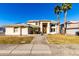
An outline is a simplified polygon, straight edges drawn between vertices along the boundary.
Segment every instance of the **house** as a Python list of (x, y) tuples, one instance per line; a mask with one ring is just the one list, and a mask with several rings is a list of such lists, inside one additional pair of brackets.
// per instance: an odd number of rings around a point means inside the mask
[(79, 21), (68, 21), (67, 23), (66, 34), (69, 35), (77, 35), (77, 32), (79, 32)]
[(5, 26), (5, 35), (24, 35), (33, 34), (37, 34), (37, 32), (41, 32), (45, 34), (55, 34), (59, 33), (58, 28), (57, 22), (56, 21), (44, 20), (31, 20), (29, 21), (25, 24), (17, 24), (9, 25)]
[(5, 35), (27, 35), (28, 33), (28, 26), (25, 24), (11, 24), (6, 26), (5, 27)]

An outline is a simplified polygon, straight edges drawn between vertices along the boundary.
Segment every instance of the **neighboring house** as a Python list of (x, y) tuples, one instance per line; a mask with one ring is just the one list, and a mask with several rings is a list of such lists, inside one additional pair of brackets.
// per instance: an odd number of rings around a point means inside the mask
[(76, 35), (77, 33), (78, 31), (79, 33), (79, 21), (70, 21), (68, 22), (67, 23), (66, 34), (71, 35)]
[(34, 33), (34, 31), (38, 31), (43, 33), (46, 34), (55, 34), (59, 33), (58, 30), (58, 26), (56, 21), (42, 20), (31, 20), (29, 21), (25, 24), (17, 24), (9, 25), (5, 26), (5, 35), (24, 35), (33, 34), (38, 34), (36, 32)]

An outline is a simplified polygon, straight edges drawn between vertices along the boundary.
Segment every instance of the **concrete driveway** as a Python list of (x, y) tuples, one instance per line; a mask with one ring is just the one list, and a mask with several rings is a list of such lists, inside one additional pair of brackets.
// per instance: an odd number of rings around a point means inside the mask
[(31, 44), (0, 44), (0, 56), (79, 56), (79, 44), (48, 44), (47, 41), (45, 34), (44, 36), (38, 35), (37, 34)]
[(23, 44), (19, 45), (0, 45), (0, 56), (39, 56), (44, 55), (42, 56), (48, 55), (46, 56), (51, 55), (51, 52), (48, 46), (47, 45), (39, 44), (36, 45), (35, 43), (35, 45), (31, 44)]

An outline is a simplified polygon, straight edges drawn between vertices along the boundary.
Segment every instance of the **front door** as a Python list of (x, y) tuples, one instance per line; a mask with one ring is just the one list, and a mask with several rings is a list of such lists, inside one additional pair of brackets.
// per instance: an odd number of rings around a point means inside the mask
[(47, 23), (43, 23), (42, 25), (42, 29), (43, 33), (47, 33)]

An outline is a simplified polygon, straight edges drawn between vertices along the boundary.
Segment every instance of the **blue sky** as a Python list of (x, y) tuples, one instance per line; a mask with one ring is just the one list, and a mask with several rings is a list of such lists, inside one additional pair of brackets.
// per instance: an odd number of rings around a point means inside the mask
[[(20, 23), (24, 23), (28, 21), (29, 20), (41, 20), (45, 19), (50, 20), (56, 20), (57, 22), (57, 18), (54, 12), (54, 8), (56, 5), (60, 5), (62, 4), (54, 3), (5, 3), (7, 4), (3, 3), (0, 3), (0, 25), (9, 24)], [(68, 11), (67, 18), (67, 20), (79, 20), (79, 4), (75, 3), (76, 4), (72, 4), (72, 9)], [(62, 22), (63, 24), (64, 15), (63, 11), (60, 15), (61, 24)]]

